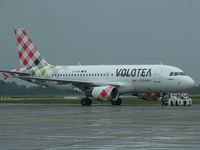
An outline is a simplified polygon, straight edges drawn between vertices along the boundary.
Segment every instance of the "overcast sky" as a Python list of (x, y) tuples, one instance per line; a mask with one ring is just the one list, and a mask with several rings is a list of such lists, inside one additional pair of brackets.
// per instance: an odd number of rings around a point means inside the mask
[(193, 78), (194, 78), (198, 85), (200, 82), (200, 58), (200, 0), (0, 0), (0, 69), (9, 70), (18, 67), (19, 63), (17, 55), (16, 44), (12, 32), (13, 27), (23, 27), (27, 29), (29, 35), (34, 43), (40, 51), (42, 55), (49, 63), (62, 65), (91, 64), (158, 64), (162, 61), (165, 64), (176, 66), (180, 68)]

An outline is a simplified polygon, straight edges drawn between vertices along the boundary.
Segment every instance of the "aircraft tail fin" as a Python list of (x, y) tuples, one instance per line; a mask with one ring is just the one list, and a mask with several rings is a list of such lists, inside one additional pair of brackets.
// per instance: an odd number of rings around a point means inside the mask
[(42, 58), (38, 50), (32, 42), (30, 38), (27, 34), (26, 30), (23, 28), (14, 28), (14, 32), (16, 40), (18, 52), (18, 55), (21, 67), (29, 69), (30, 68), (35, 67), (39, 67), (37, 68), (43, 67), (49, 65), (44, 58)]

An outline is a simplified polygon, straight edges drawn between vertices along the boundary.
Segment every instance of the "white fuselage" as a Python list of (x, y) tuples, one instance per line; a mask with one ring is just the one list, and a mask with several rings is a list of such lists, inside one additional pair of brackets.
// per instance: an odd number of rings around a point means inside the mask
[[(78, 66), (56, 66), (56, 70), (48, 74), (48, 78), (55, 79), (69, 80), (72, 81), (86, 82), (98, 84), (99, 86), (104, 85), (112, 85), (119, 86), (119, 94), (132, 93), (155, 92), (160, 92), (165, 93), (172, 92), (181, 92), (186, 90), (194, 86), (194, 82), (192, 78), (184, 74), (182, 70), (176, 67), (165, 65), (96, 65), (90, 66), (80, 65)], [(60, 85), (55, 84), (49, 81), (48, 86), (68, 90), (79, 90), (74, 84)], [(174, 75), (170, 75), (171, 72)], [(41, 76), (38, 73), (37, 76)]]

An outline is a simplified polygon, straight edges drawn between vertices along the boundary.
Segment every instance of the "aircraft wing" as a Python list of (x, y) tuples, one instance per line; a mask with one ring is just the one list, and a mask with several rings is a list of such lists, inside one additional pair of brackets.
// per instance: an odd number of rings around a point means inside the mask
[(0, 70), (1, 74), (2, 72), (4, 76), (4, 80), (6, 80), (8, 77), (13, 76), (21, 79), (24, 80), (35, 83), (35, 84), (42, 85), (40, 84), (48, 86), (50, 84), (62, 85), (71, 84), (75, 86), (84, 91), (92, 87), (99, 86), (111, 85), (112, 86), (118, 87), (122, 86), (120, 84), (115, 82), (103, 83), (95, 83), (87, 81), (80, 81), (72, 80), (56, 79), (44, 77), (37, 77), (33, 76), (29, 73), (25, 73), (12, 71), (8, 71)]
[(69, 80), (60, 79), (56, 79), (41, 77), (28, 76), (23, 74), (23, 76), (17, 76), (17, 78), (21, 78), (20, 79), (29, 81), (40, 85), (41, 84), (48, 86), (50, 84), (62, 85), (71, 84), (75, 86), (83, 91), (84, 91), (92, 87), (101, 86), (109, 85), (117, 87), (121, 86), (119, 85), (121, 84), (113, 82), (107, 83), (96, 83), (95, 81), (95, 83), (87, 81), (83, 81)]

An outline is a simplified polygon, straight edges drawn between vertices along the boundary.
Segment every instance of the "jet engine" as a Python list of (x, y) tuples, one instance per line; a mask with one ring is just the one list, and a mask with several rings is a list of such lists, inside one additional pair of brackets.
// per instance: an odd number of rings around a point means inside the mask
[(116, 87), (110, 86), (102, 86), (100, 87), (94, 87), (92, 91), (92, 97), (98, 100), (104, 101), (113, 100), (113, 101), (117, 100), (119, 96), (118, 89)]

